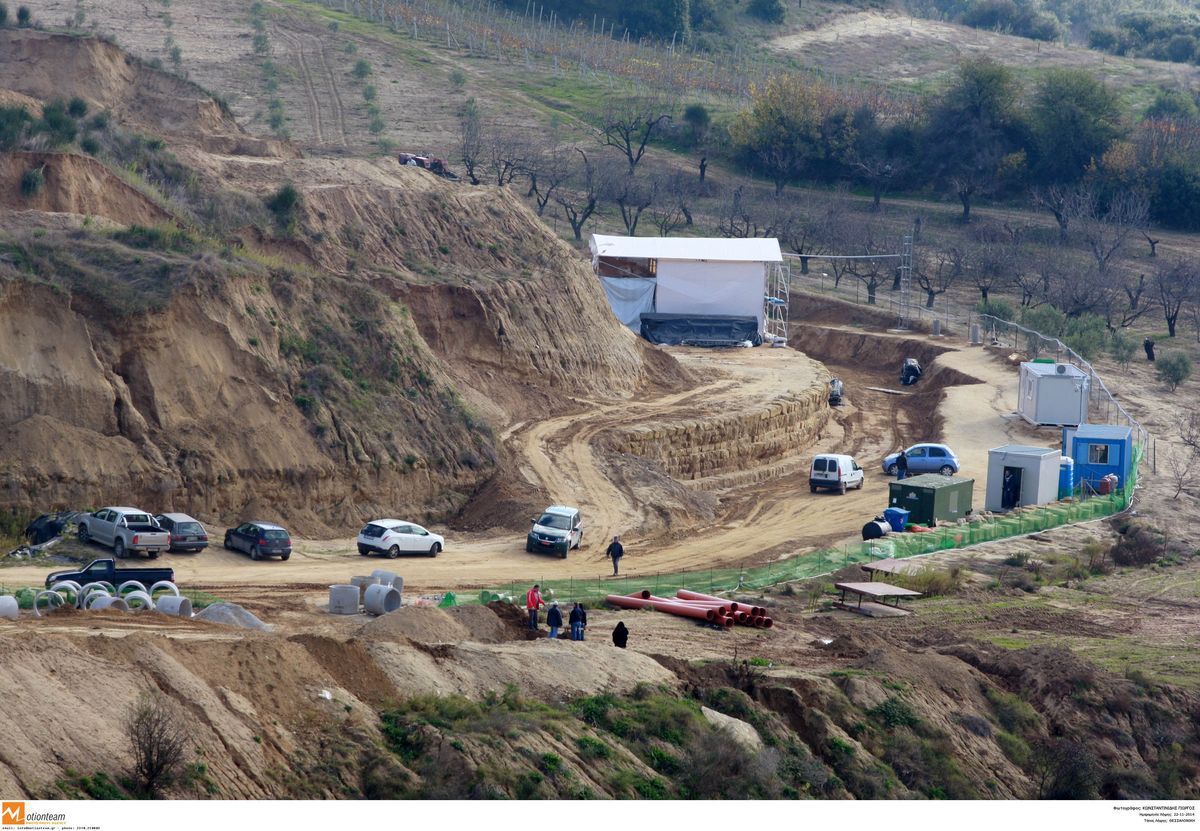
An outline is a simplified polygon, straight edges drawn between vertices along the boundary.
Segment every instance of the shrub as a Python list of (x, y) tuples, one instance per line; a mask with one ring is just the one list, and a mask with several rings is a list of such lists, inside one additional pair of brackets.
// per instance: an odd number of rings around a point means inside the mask
[(456, 91), (462, 90), (466, 83), (467, 78), (464, 72), (460, 69), (455, 68), (450, 74), (449, 78), (452, 88)]
[(66, 109), (67, 113), (73, 118), (78, 119), (84, 117), (88, 111), (88, 105), (86, 101), (79, 97), (72, 97), (68, 103)]
[(993, 687), (985, 687), (984, 693), (992, 707), (998, 721), (1005, 730), (1017, 734), (1025, 734), (1036, 729), (1040, 722), (1040, 717), (1030, 704), (1015, 694), (1005, 692)]
[(1192, 371), (1192, 363), (1190, 357), (1185, 353), (1178, 351), (1170, 351), (1156, 360), (1156, 373), (1158, 378), (1169, 386), (1172, 391), (1189, 378)]
[[(727, 799), (778, 798), (781, 784), (777, 774), (779, 754), (775, 748), (752, 754), (730, 739), (723, 730), (702, 729), (691, 737), (686, 749), (686, 756), (677, 772), (662, 768), (652, 760), (651, 765), (661, 772), (676, 775), (681, 795), (690, 799)], [(670, 757), (675, 763), (680, 761), (674, 757)]]
[(1109, 346), (1109, 352), (1113, 359), (1122, 367), (1127, 367), (1135, 355), (1137, 350), (1137, 343), (1132, 339), (1118, 331), (1113, 333)]
[(1030, 752), (1029, 747), (1024, 740), (1005, 731), (997, 731), (996, 736), (996, 743), (1007, 758), (1019, 767), (1023, 767), (1028, 763)]
[(20, 27), (27, 27), (31, 25), (32, 21), (32, 15), (30, 9), (25, 6), (19, 6), (17, 13), (17, 22)]
[(593, 759), (608, 758), (611, 754), (609, 746), (602, 741), (588, 736), (579, 736), (575, 741), (581, 756), (586, 759)]
[(44, 105), (42, 118), (34, 126), (34, 132), (47, 134), (53, 144), (68, 144), (74, 141), (77, 133), (77, 126), (75, 120), (68, 114), (66, 105), (60, 101), (55, 101)]
[(382, 119), (378, 117), (373, 117), (369, 124), (368, 128), (372, 134), (377, 135), (383, 131), (386, 126)]
[(147, 692), (132, 706), (125, 719), (125, 731), (133, 761), (130, 773), (135, 784), (142, 793), (152, 796), (175, 778), (184, 763), (189, 735), (176, 710), (169, 699), (156, 692)]
[(91, 128), (95, 130), (102, 131), (107, 129), (109, 124), (109, 118), (108, 114), (104, 112), (95, 114), (89, 123)]
[(748, 14), (765, 22), (777, 24), (782, 23), (785, 18), (785, 9), (782, 0), (750, 0), (747, 9)]
[(20, 144), (32, 119), (28, 112), (23, 107), (11, 106), (0, 107), (0, 151), (14, 149)]
[(363, 89), (362, 94), (365, 100), (370, 101), (374, 101), (377, 96), (377, 88), (373, 85), (368, 84)]
[(31, 197), (40, 192), (44, 184), (44, 178), (43, 167), (28, 169), (22, 176), (20, 182), (20, 187), (22, 195), (26, 197)]
[(972, 714), (960, 713), (955, 715), (955, 720), (965, 729), (969, 732), (977, 736), (988, 738), (993, 735), (993, 730), (991, 724), (984, 718)]
[(281, 227), (289, 227), (294, 220), (296, 212), (300, 204), (300, 194), (291, 183), (285, 183), (272, 197), (265, 202), (265, 207), (273, 213)]
[(918, 724), (919, 720), (908, 704), (899, 698), (889, 697), (884, 702), (868, 711), (868, 714), (889, 728), (900, 727), (912, 727)]
[(1131, 524), (1124, 531), (1111, 552), (1112, 559), (1116, 564), (1124, 566), (1144, 566), (1158, 561), (1167, 551), (1159, 534), (1145, 525)]
[(93, 156), (100, 151), (100, 145), (98, 140), (89, 135), (83, 138), (80, 143), (80, 147), (83, 152)]
[(985, 302), (981, 301), (976, 306), (976, 311), (982, 315), (989, 315), (1001, 320), (1008, 321), (1012, 321), (1016, 319), (1016, 311), (1010, 304), (1000, 300), (990, 300)]
[(6, 5), (0, 2), (0, 27), (3, 27), (7, 25), (8, 17), (8, 10)]
[(252, 45), (254, 53), (258, 55), (266, 55), (269, 51), (269, 43), (268, 36), (264, 33), (256, 33), (252, 39)]
[(367, 60), (360, 58), (355, 63), (352, 72), (353, 76), (360, 81), (363, 80), (371, 74), (371, 65)]

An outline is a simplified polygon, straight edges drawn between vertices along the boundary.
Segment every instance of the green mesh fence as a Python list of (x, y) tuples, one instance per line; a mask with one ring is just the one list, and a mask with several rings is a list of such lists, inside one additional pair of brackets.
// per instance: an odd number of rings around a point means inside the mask
[(940, 527), (926, 532), (894, 534), (879, 540), (798, 553), (786, 559), (757, 566), (611, 577), (554, 579), (534, 578), (525, 583), (514, 583), (482, 591), (477, 598), (460, 597), (459, 602), (481, 602), (510, 598), (521, 603), (525, 592), (536, 579), (545, 596), (559, 599), (599, 602), (608, 594), (629, 594), (646, 588), (659, 596), (671, 596), (680, 588), (711, 593), (738, 589), (753, 590), (792, 581), (825, 575), (846, 567), (889, 557), (906, 558), (1034, 533), (1061, 526), (1110, 516), (1128, 507), (1136, 486), (1143, 448), (1135, 447), (1130, 477), (1123, 488), (1111, 494), (1079, 497), (1046, 505), (1023, 508), (1006, 515)]

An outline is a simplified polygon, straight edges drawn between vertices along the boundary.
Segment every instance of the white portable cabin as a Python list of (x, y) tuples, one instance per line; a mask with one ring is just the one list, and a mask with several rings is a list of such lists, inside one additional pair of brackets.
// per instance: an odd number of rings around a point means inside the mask
[(701, 316), (754, 316), (760, 333), (768, 332), (766, 302), (771, 276), (783, 261), (778, 239), (769, 238), (729, 239), (723, 238), (631, 237), (593, 234), (590, 243), (594, 270), (601, 281), (615, 316), (623, 323), (637, 331), (641, 313), (675, 314)]
[(1019, 369), (1018, 412), (1027, 422), (1035, 425), (1074, 426), (1087, 421), (1090, 386), (1090, 377), (1072, 364), (1056, 363), (1022, 362)]
[(1016, 507), (1050, 503), (1058, 499), (1061, 450), (1019, 445), (1006, 445), (989, 450), (985, 500), (985, 509), (989, 511), (1006, 511)]

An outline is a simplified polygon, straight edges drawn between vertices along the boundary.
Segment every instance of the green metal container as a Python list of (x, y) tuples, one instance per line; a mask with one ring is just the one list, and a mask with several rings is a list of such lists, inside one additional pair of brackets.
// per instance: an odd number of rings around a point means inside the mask
[(889, 506), (910, 511), (908, 522), (934, 527), (938, 521), (952, 522), (964, 517), (972, 508), (973, 479), (961, 477), (936, 474), (925, 474), (889, 483)]

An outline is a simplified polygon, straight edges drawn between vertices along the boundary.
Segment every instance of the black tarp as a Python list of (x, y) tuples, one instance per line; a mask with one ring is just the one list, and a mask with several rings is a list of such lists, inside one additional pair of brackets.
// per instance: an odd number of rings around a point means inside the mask
[(753, 316), (715, 316), (657, 313), (642, 313), (640, 319), (642, 337), (652, 343), (660, 345), (682, 345), (714, 347), (737, 346), (748, 340), (755, 346), (761, 345), (762, 339), (757, 318)]

